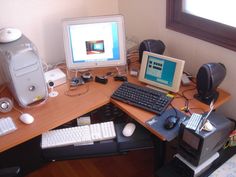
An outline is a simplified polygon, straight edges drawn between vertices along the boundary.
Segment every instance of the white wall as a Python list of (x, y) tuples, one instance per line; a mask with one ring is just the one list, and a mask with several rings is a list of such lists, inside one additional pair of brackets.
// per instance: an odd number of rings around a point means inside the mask
[(166, 0), (147, 0), (143, 1), (131, 0), (119, 0), (119, 12), (125, 16), (126, 31), (128, 37), (133, 37), (137, 38), (141, 41), (148, 38), (161, 39), (166, 45), (166, 50), (165, 54), (174, 57), (180, 58), (186, 60), (185, 70), (190, 72), (195, 75), (202, 64), (210, 62), (222, 62), (226, 66), (227, 70), (227, 74), (225, 79), (220, 86), (222, 88), (228, 91), (232, 96), (231, 100), (221, 107), (219, 110), (225, 113), (226, 115), (236, 119), (236, 111), (235, 107), (236, 103), (236, 90), (234, 86), (236, 79), (235, 80), (236, 70), (236, 52), (220, 47), (215, 45), (192, 37), (170, 30), (166, 29), (165, 25), (166, 19)]
[(45, 61), (49, 63), (54, 63), (60, 60), (64, 59), (64, 52), (61, 20), (67, 18), (86, 16), (102, 15), (111, 14), (118, 14), (118, 0), (1, 0), (0, 11), (0, 28), (5, 27), (15, 27), (20, 29), (37, 47), (39, 51), (41, 58)]

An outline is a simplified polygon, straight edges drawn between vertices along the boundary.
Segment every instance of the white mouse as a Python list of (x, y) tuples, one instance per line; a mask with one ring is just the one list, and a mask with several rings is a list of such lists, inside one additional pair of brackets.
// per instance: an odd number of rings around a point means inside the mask
[(125, 137), (129, 137), (134, 133), (136, 126), (134, 123), (127, 123), (124, 128), (122, 132), (122, 133)]
[(30, 124), (33, 123), (34, 119), (35, 118), (31, 115), (27, 113), (25, 113), (21, 114), (21, 116), (19, 118), (22, 122), (26, 124)]
[(18, 39), (22, 36), (22, 32), (18, 29), (14, 28), (2, 28), (4, 29), (0, 29), (0, 43), (5, 43), (12, 42)]

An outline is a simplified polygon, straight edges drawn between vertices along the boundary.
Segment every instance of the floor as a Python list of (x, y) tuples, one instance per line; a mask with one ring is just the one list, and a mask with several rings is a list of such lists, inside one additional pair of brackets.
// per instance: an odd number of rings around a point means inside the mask
[(152, 148), (147, 150), (138, 150), (130, 152), (128, 154), (112, 156), (106, 157), (102, 157), (85, 159), (62, 161), (52, 162), (38, 170), (31, 173), (26, 177), (154, 177), (154, 161), (153, 152)]

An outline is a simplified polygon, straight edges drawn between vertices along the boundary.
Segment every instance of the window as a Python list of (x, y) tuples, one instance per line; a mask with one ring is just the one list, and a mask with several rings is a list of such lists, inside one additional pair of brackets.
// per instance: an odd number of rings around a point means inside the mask
[(227, 48), (236, 51), (236, 27), (235, 18), (236, 14), (233, 8), (235, 7), (235, 0), (228, 0), (226, 5), (226, 1), (220, 0), (216, 1), (210, 0), (167, 0), (166, 27), (173, 30), (195, 37)]

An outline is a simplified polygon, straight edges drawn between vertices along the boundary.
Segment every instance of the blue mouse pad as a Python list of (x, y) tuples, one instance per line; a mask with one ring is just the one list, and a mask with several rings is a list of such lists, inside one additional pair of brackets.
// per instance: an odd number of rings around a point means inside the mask
[[(178, 135), (180, 124), (188, 118), (188, 116), (187, 116), (181, 112), (177, 110), (175, 111), (173, 108), (169, 108), (171, 109), (167, 109), (162, 115), (158, 116), (157, 115), (152, 118), (145, 123), (150, 126), (152, 129), (156, 131), (164, 137), (167, 141), (171, 141), (172, 140), (176, 137), (178, 136)], [(164, 127), (164, 123), (166, 118), (172, 115), (176, 115), (176, 113), (177, 111), (177, 115), (180, 119), (179, 121), (174, 128), (170, 129), (165, 129)]]

